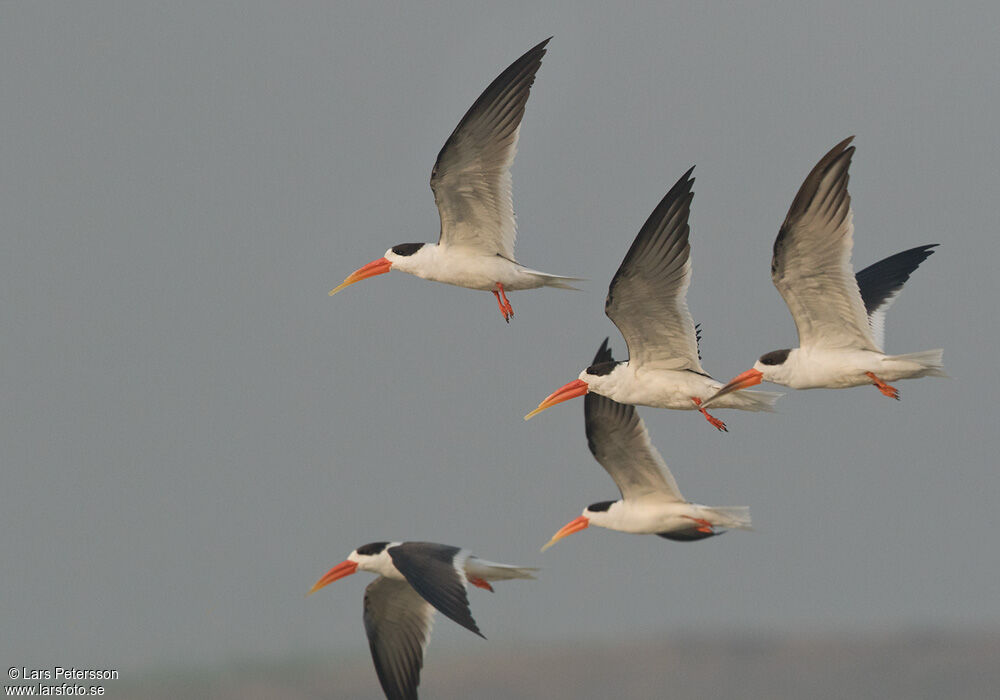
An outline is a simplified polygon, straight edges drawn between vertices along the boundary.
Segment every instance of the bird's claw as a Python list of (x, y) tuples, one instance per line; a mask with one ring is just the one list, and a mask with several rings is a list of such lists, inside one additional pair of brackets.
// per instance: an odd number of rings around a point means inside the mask
[(724, 432), (729, 432), (724, 422), (714, 417), (707, 413), (707, 411), (702, 410), (703, 414), (710, 424), (714, 426), (718, 430)]
[(696, 397), (691, 397), (692, 402), (697, 406), (699, 410), (710, 424), (718, 430), (724, 432), (729, 432), (724, 422), (709, 414), (706, 409), (701, 408), (702, 400)]
[(871, 372), (867, 372), (866, 375), (871, 379), (873, 384), (878, 388), (883, 395), (896, 400), (900, 400), (899, 390), (888, 384)]
[(492, 291), (496, 298), (500, 311), (504, 318), (505, 322), (509, 323), (514, 314), (512, 307), (504, 292), (503, 284), (497, 282), (496, 289)]
[(468, 577), (468, 581), (475, 586), (489, 591), (494, 592), (493, 587), (485, 580), (480, 578), (474, 577)]
[(711, 523), (704, 519), (685, 515), (684, 517), (691, 520), (700, 526), (694, 529), (700, 533), (710, 534), (715, 534), (713, 526)]

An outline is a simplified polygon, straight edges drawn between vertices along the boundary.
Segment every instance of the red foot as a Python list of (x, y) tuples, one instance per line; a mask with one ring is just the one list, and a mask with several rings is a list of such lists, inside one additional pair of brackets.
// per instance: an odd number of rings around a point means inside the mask
[(696, 518), (689, 516), (682, 516), (689, 519), (700, 525), (700, 527), (696, 528), (696, 531), (708, 534), (713, 534), (714, 532), (713, 526), (707, 520)]
[[(699, 408), (698, 410), (702, 413), (708, 422), (718, 430), (720, 431), (729, 432), (724, 422), (712, 416), (704, 409)], [(699, 398), (691, 397), (692, 402), (697, 406), (700, 406), (702, 402)]]
[(494, 590), (490, 584), (486, 580), (474, 577), (467, 577), (469, 582), (475, 586), (489, 591), (493, 593)]
[(899, 391), (894, 387), (887, 384), (873, 373), (868, 371), (866, 375), (871, 379), (873, 384), (879, 389), (882, 394), (893, 399), (900, 400)]
[(504, 317), (504, 320), (508, 323), (514, 314), (511, 306), (504, 293), (503, 284), (497, 283), (497, 289), (492, 292), (496, 298), (500, 311)]

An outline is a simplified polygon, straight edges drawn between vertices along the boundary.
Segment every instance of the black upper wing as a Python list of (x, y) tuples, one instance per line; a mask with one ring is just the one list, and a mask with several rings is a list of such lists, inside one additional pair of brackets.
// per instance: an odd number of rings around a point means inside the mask
[(471, 614), (468, 601), (463, 567), (465, 556), (460, 548), (441, 544), (425, 542), (406, 542), (388, 549), (389, 554), (395, 566), (411, 585), (425, 600), (450, 619), (477, 634), (483, 636)]

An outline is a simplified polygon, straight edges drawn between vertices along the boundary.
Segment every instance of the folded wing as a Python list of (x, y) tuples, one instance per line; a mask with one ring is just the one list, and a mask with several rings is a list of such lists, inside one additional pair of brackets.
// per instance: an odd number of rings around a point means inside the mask
[(387, 550), (395, 566), (419, 595), (444, 615), (478, 635), (483, 636), (471, 614), (468, 602), (464, 562), (468, 555), (459, 548), (451, 546), (425, 542), (405, 542)]

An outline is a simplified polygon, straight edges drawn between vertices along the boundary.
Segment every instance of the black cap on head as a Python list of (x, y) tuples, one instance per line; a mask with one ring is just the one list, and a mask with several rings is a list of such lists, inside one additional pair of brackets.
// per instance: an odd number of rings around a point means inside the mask
[(587, 507), (587, 510), (594, 512), (604, 512), (608, 511), (611, 506), (616, 502), (614, 501), (604, 501), (592, 504)]
[(784, 364), (790, 352), (790, 349), (782, 349), (769, 352), (761, 356), (759, 360), (762, 364), (771, 366)]
[(609, 346), (609, 338), (606, 337), (597, 352), (592, 363), (587, 369), (587, 373), (596, 376), (603, 376), (609, 374), (614, 368), (619, 363), (613, 360), (613, 356)]
[(389, 543), (384, 541), (382, 542), (377, 542), (369, 543), (357, 548), (356, 552), (361, 555), (373, 556), (378, 554), (385, 550)]
[(405, 257), (411, 256), (424, 246), (426, 244), (422, 242), (420, 243), (407, 243), (396, 245), (391, 248), (392, 252), (398, 255)]

